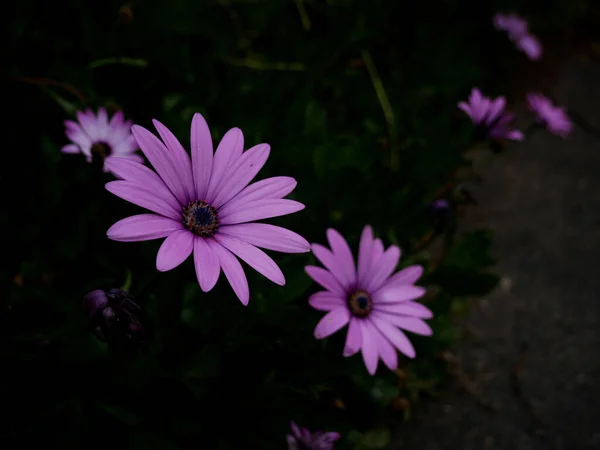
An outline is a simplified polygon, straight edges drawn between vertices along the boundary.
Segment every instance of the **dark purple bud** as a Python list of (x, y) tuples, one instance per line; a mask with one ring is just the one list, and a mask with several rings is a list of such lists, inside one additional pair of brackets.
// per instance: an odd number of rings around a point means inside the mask
[(93, 290), (84, 297), (84, 304), (89, 314), (91, 329), (98, 339), (107, 343), (111, 350), (133, 352), (147, 347), (152, 337), (148, 322), (136, 300), (128, 293), (119, 289)]

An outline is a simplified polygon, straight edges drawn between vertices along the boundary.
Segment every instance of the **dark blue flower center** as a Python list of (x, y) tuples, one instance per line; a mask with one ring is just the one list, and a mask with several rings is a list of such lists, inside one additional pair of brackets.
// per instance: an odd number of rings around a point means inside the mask
[(357, 317), (365, 317), (369, 315), (372, 309), (372, 301), (370, 296), (366, 291), (357, 290), (351, 293), (350, 293), (347, 300), (349, 309), (352, 314)]
[(196, 201), (188, 204), (183, 210), (183, 223), (186, 228), (196, 235), (203, 237), (211, 237), (216, 233), (219, 223), (217, 212), (215, 208), (204, 201)]
[(105, 159), (112, 153), (112, 149), (110, 145), (103, 141), (99, 141), (92, 144), (90, 151), (91, 151), (92, 160), (92, 164), (96, 164), (102, 166), (103, 166)]

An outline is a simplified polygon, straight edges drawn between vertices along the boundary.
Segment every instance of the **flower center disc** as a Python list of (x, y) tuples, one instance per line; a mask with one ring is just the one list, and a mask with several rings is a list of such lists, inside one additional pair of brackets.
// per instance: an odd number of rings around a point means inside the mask
[(112, 150), (108, 144), (104, 142), (96, 142), (91, 146), (92, 163), (98, 165), (103, 166), (105, 158), (111, 154)]
[(198, 236), (205, 237), (211, 237), (216, 233), (219, 223), (217, 212), (215, 208), (204, 201), (196, 201), (188, 204), (183, 211), (183, 224), (187, 229)]
[(369, 315), (372, 310), (372, 301), (368, 293), (361, 291), (357, 291), (348, 296), (348, 306), (352, 314), (357, 317), (365, 317)]

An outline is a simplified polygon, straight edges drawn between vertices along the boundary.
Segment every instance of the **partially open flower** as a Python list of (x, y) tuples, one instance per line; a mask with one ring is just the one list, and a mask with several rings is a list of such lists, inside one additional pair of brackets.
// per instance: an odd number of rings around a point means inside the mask
[(465, 112), (477, 126), (477, 136), (479, 139), (500, 140), (511, 140), (520, 141), (524, 139), (524, 135), (521, 131), (511, 128), (510, 123), (514, 120), (514, 115), (505, 110), (507, 100), (503, 97), (499, 97), (493, 100), (483, 95), (481, 91), (477, 88), (473, 88), (467, 103), (463, 101), (458, 103), (458, 108)]
[(118, 289), (110, 289), (106, 290), (95, 290), (88, 293), (84, 298), (84, 306), (89, 314), (92, 331), (99, 340), (107, 343), (111, 350), (135, 351), (146, 347), (151, 339), (151, 332), (142, 310), (133, 297), (125, 291)]
[(307, 428), (299, 428), (294, 421), (291, 422), (292, 434), (287, 436), (288, 450), (332, 450), (335, 441), (336, 441), (341, 437), (339, 433), (335, 432), (323, 432), (319, 431), (311, 433)]

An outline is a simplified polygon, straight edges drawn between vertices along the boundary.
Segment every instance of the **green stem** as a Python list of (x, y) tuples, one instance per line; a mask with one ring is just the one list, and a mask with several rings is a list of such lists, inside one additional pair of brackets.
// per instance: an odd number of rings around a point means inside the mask
[(370, 53), (368, 50), (362, 50), (361, 55), (370, 76), (374, 88), (385, 118), (390, 138), (390, 164), (393, 171), (397, 171), (399, 164), (399, 146), (395, 122), (394, 113), (381, 79), (379, 75)]
[(303, 27), (306, 31), (309, 31), (311, 27), (311, 23), (305, 7), (304, 5), (304, 1), (302, 0), (295, 0), (295, 1), (300, 17)]

